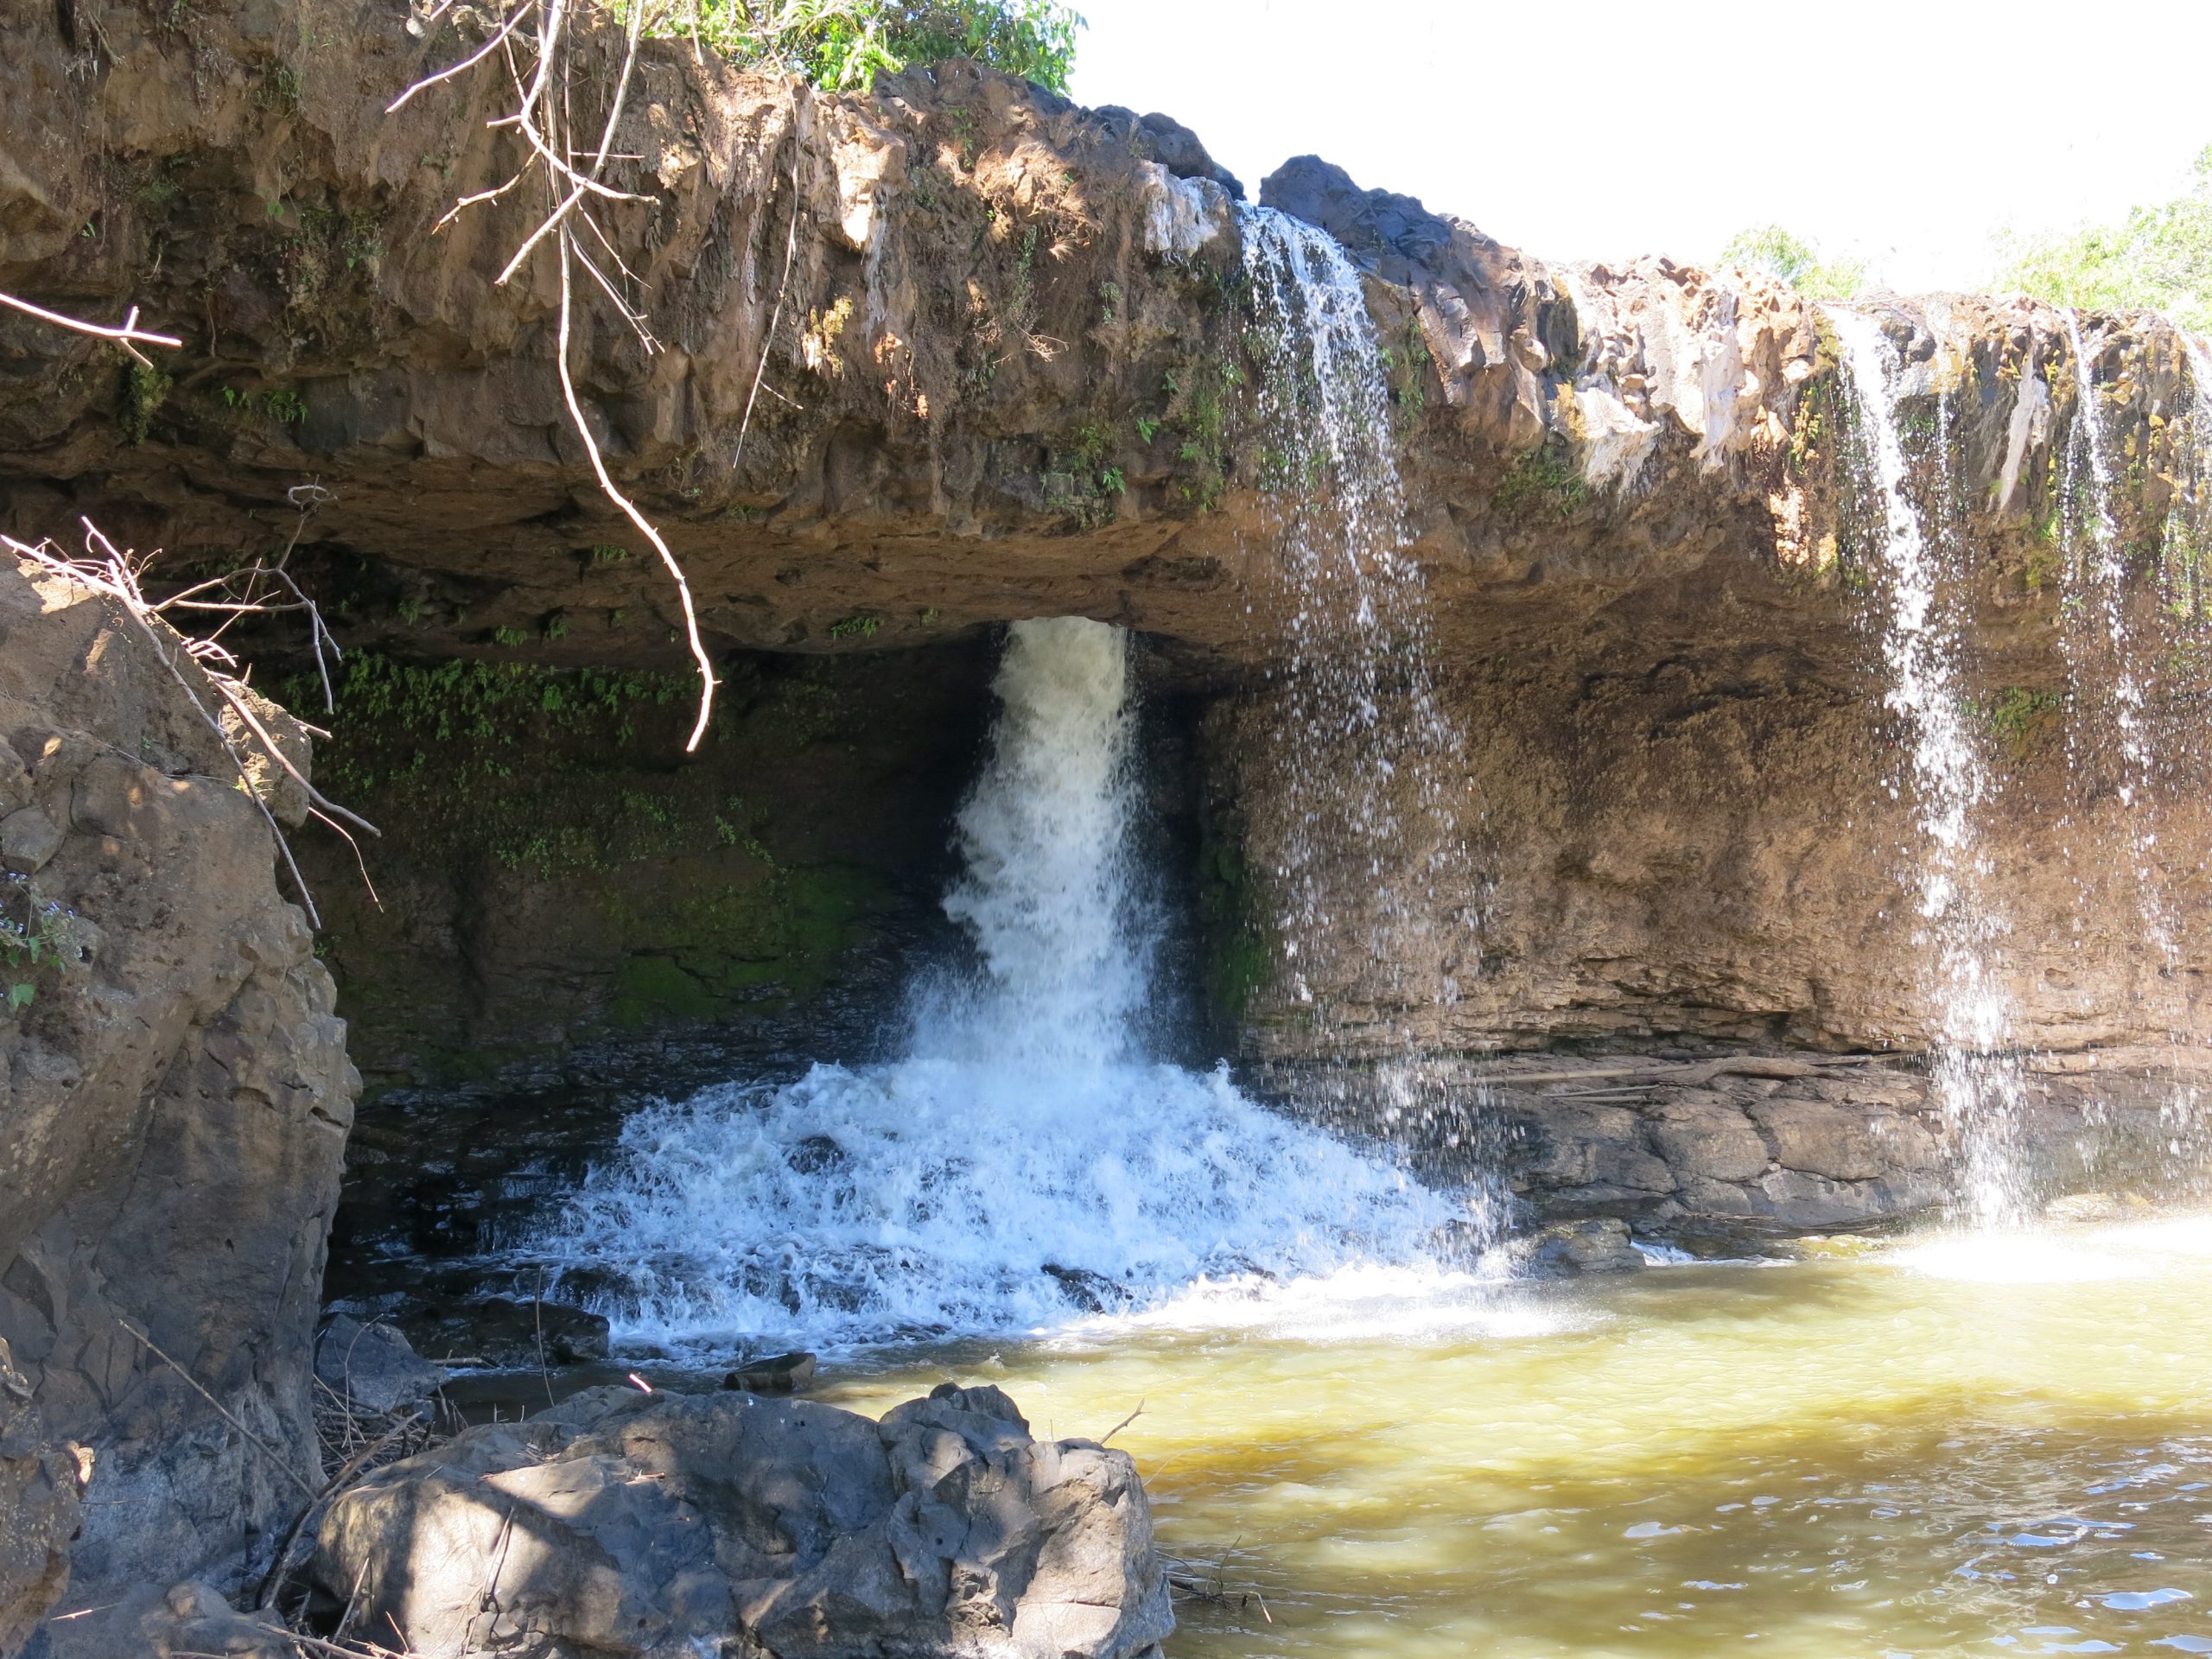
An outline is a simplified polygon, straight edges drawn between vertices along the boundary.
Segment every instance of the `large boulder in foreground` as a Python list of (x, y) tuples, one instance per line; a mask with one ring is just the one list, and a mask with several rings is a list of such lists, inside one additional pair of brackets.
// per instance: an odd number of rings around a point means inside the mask
[(597, 1389), (525, 1424), (478, 1427), (430, 1452), (391, 1465), (336, 1500), (322, 1526), (314, 1573), (326, 1592), (356, 1602), (358, 1628), (393, 1633), (423, 1659), (496, 1653), (533, 1659), (765, 1651), (783, 1659), (912, 1655), (1121, 1659), (1155, 1654), (1174, 1624), (1146, 1497), (1128, 1454), (1084, 1440), (1039, 1441), (1002, 1391), (948, 1385), (889, 1412), (880, 1422), (826, 1405), (732, 1394), (690, 1396)]

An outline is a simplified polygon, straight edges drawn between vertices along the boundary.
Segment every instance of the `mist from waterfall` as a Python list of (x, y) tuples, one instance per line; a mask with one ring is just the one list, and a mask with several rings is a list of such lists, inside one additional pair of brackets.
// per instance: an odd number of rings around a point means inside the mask
[[(1907, 878), (1916, 910), (1935, 1028), (1929, 1085), (1961, 1157), (1964, 1198), (1980, 1225), (2013, 1224), (2024, 1218), (2028, 1200), (2021, 1146), (2025, 1093), (2023, 1067), (2009, 1047), (2014, 1039), (2012, 1001), (1995, 972), (1995, 952), (2005, 928), (1992, 896), (1993, 870), (1979, 843), (1976, 813), (1992, 794), (1992, 781), (1967, 721), (1958, 673), (1959, 630), (1946, 602), (1947, 548), (1929, 535), (1914, 500), (1891, 349), (1875, 318), (1833, 306), (1825, 312), (1837, 335), (1848, 388), (1857, 405), (1861, 491), (1872, 500), (1866, 515), (1881, 600), (1881, 650), (1887, 677), (1884, 702), (1908, 727), (1908, 766), (1891, 788), (1909, 794), (1918, 832)], [(1939, 431), (1930, 461), (1945, 480), (1933, 494), (1944, 497), (1950, 465), (1947, 435)]]
[(1137, 1020), (1150, 993), (1151, 919), (1139, 902), (1131, 834), (1136, 807), (1127, 636), (1096, 621), (1064, 619), (1014, 624), (995, 686), (1001, 707), (988, 761), (958, 816), (956, 838), (966, 866), (944, 899), (976, 947), (973, 968), (923, 976), (907, 1058), (861, 1069), (821, 1064), (785, 1086), (728, 1084), (634, 1114), (609, 1164), (594, 1170), (541, 1249), (606, 1287), (594, 1299), (626, 1344), (673, 1351), (862, 1344), (931, 1335), (1015, 1332), (1066, 1323), (1088, 1313), (1141, 1314), (1197, 1293), (1249, 1307), (1295, 1284), (1348, 1269), (1425, 1276), (1432, 1235), (1461, 1213), (1451, 1198), (1413, 1182), (1389, 1160), (1268, 1111), (1240, 1094), (1224, 1069), (1196, 1073), (1143, 1055)]

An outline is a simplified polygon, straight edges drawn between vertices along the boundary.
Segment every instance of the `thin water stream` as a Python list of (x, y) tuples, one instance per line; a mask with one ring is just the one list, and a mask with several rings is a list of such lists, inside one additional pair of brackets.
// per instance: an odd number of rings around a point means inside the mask
[[(2012, 1000), (1997, 969), (1996, 953), (2006, 925), (1993, 894), (1994, 873), (1980, 843), (1979, 816), (1993, 789), (1988, 766), (1969, 726), (1959, 664), (1959, 624), (1949, 606), (1957, 588), (1941, 536), (1931, 536), (1914, 497), (1892, 349), (1873, 316), (1834, 307), (1828, 312), (1856, 410), (1865, 536), (1878, 584), (1886, 707), (1904, 722), (1909, 762), (1891, 792), (1906, 791), (1920, 832), (1904, 856), (1904, 880), (1916, 909), (1932, 1029), (1931, 1085), (1961, 1155), (1964, 1196), (1984, 1225), (2015, 1224), (2027, 1211), (2020, 1147), (2025, 1081), (2016, 1054)], [(1934, 459), (1939, 501), (1948, 491), (1948, 448), (1940, 444)]]

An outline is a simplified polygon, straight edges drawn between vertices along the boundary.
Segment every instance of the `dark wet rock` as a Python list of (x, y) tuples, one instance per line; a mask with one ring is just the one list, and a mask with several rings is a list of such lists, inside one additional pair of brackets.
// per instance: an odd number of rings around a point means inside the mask
[(1046, 1263), (1043, 1271), (1057, 1281), (1067, 1300), (1084, 1311), (1093, 1313), (1111, 1313), (1128, 1307), (1132, 1297), (1128, 1288), (1107, 1274), (1089, 1269)]
[(849, 1155), (834, 1138), (826, 1135), (812, 1135), (804, 1138), (785, 1154), (785, 1161), (796, 1173), (810, 1174), (843, 1167), (850, 1162)]
[(416, 1348), (436, 1363), (476, 1363), (500, 1369), (536, 1367), (542, 1363), (572, 1363), (607, 1358), (609, 1351), (610, 1325), (605, 1316), (557, 1301), (487, 1297), (455, 1302), (435, 1300), (402, 1308), (394, 1318)]
[(1554, 1223), (1540, 1229), (1526, 1243), (1524, 1258), (1530, 1272), (1540, 1277), (1567, 1277), (1642, 1271), (1647, 1265), (1643, 1255), (1634, 1247), (1627, 1224), (1615, 1217), (1599, 1217)]
[(807, 1391), (813, 1382), (817, 1370), (816, 1355), (803, 1351), (795, 1351), (750, 1362), (726, 1375), (723, 1388), (758, 1394), (790, 1394)]
[(1039, 1442), (1001, 1390), (947, 1387), (873, 1421), (823, 1405), (730, 1394), (701, 1396), (592, 1389), (524, 1424), (473, 1428), (436, 1451), (384, 1469), (337, 1499), (323, 1528), (314, 1570), (323, 1588), (341, 1599), (357, 1591), (365, 1626), (402, 1630), (410, 1651), (441, 1659), (512, 1651), (526, 1633), (546, 1653), (690, 1654), (737, 1640), (788, 1659), (874, 1659), (882, 1655), (1126, 1659), (1155, 1653), (1173, 1624), (1144, 1494), (1128, 1454), (1080, 1440)]
[(316, 1338), (315, 1365), (316, 1377), (346, 1410), (393, 1415), (429, 1402), (448, 1378), (445, 1368), (422, 1358), (397, 1329), (383, 1323), (366, 1324), (340, 1313), (326, 1325)]

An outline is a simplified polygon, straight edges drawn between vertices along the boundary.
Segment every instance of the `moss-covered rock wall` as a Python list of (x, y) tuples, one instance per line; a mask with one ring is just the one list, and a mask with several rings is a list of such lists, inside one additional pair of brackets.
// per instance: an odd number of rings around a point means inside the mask
[[(936, 931), (950, 817), (984, 735), (991, 649), (980, 639), (934, 649), (832, 658), (742, 658), (730, 666), (710, 734), (694, 756), (682, 750), (694, 705), (681, 677), (455, 659), (422, 664), (356, 652), (342, 665), (318, 774), (329, 791), (385, 830), (355, 849), (327, 831), (309, 838), (302, 856), (329, 925), (321, 947), (355, 1027), (355, 1053), (372, 1092), (556, 1077), (574, 1065), (603, 1068), (635, 1039), (748, 1042), (766, 1021), (799, 1014), (824, 995), (890, 995), (910, 949)], [(321, 687), (307, 675), (285, 688), (302, 709), (320, 706)]]

